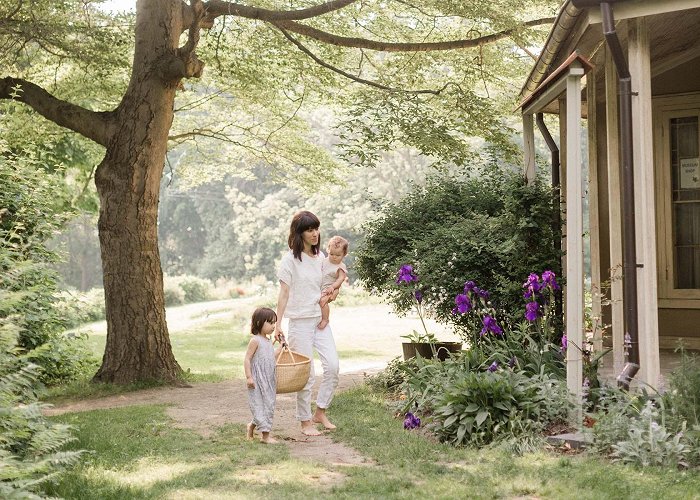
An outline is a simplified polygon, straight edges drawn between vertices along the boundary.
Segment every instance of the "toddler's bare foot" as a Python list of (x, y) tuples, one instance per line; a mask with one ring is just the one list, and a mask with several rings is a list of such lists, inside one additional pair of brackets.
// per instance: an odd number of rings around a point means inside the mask
[(307, 436), (317, 436), (321, 435), (320, 431), (318, 431), (311, 421), (307, 421), (302, 423), (302, 426), (301, 430), (302, 434), (306, 435)]
[(277, 440), (273, 438), (268, 436), (269, 437), (265, 437), (261, 438), (261, 443), (266, 444), (275, 444), (279, 442)]
[(247, 424), (246, 429), (246, 436), (248, 440), (253, 439), (254, 435), (255, 428), (255, 424), (251, 422)]
[(333, 430), (337, 428), (334, 424), (333, 425), (324, 413), (318, 414), (318, 413), (313, 416), (312, 421), (312, 422), (316, 423), (321, 424), (326, 428), (324, 429)]
[(317, 326), (317, 328), (321, 330), (325, 328), (328, 324), (330, 322), (326, 319), (322, 319)]

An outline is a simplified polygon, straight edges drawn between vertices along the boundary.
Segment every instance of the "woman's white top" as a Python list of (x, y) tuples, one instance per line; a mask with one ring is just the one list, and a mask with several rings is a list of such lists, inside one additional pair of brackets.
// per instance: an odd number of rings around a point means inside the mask
[(321, 294), (322, 266), (324, 256), (321, 252), (313, 258), (302, 252), (301, 260), (295, 259), (291, 250), (282, 258), (278, 274), (278, 279), (289, 286), (289, 297), (285, 311), (284, 316), (291, 319), (321, 317), (319, 302)]

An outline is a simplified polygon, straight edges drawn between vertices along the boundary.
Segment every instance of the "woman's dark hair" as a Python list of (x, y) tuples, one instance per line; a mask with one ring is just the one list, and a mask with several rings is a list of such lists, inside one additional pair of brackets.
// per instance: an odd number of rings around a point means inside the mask
[[(294, 258), (301, 260), (301, 255), (304, 249), (304, 243), (302, 238), (302, 234), (309, 229), (318, 229), (320, 226), (320, 221), (314, 214), (308, 211), (301, 211), (294, 214), (290, 227), (290, 231), (288, 239), (288, 247), (292, 250)], [(320, 244), (321, 238), (319, 233), (319, 239), (317, 244), (312, 246), (312, 254), (318, 255), (320, 248)]]
[(251, 335), (256, 335), (260, 333), (264, 324), (267, 322), (271, 322), (272, 323), (277, 321), (277, 317), (276, 313), (272, 309), (265, 307), (261, 307), (256, 309), (253, 313), (251, 323)]

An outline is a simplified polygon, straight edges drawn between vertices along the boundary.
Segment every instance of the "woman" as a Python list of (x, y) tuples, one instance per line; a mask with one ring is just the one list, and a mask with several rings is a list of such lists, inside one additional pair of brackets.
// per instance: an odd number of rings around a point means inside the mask
[[(312, 212), (300, 211), (294, 215), (290, 227), (288, 242), (290, 252), (283, 257), (278, 274), (280, 285), (276, 312), (278, 318), (289, 317), (288, 334), (290, 348), (312, 358), (314, 350), (319, 354), (323, 369), (323, 378), (318, 392), (315, 413), (311, 414), (311, 391), (315, 380), (313, 360), (311, 366), (311, 375), (305, 387), (297, 393), (297, 418), (301, 423), (301, 430), (304, 435), (313, 436), (320, 434), (314, 424), (321, 424), (327, 429), (336, 429), (326, 416), (326, 410), (331, 403), (338, 380), (338, 356), (330, 325), (322, 329), (317, 328), (321, 318), (321, 311), (319, 301), (321, 295), (322, 267), (323, 256), (320, 252), (320, 221)], [(274, 337), (281, 341), (284, 337), (281, 327), (281, 321), (278, 321)]]

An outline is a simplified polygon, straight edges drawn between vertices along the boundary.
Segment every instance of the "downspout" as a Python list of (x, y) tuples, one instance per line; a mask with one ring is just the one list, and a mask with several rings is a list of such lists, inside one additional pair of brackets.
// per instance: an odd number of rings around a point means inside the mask
[[(558, 245), (555, 240), (555, 248), (561, 252), (561, 224), (560, 201), (560, 151), (556, 143), (550, 133), (544, 121), (543, 113), (536, 113), (536, 124), (546, 143), (551, 153), (551, 181), (554, 194), (554, 211), (552, 224), (553, 234), (558, 237)], [(561, 290), (556, 291), (555, 313), (556, 317), (561, 319), (563, 316), (563, 308)]]
[(618, 387), (628, 390), (632, 379), (640, 369), (639, 358), (638, 325), (637, 279), (634, 188), (633, 141), (632, 134), (632, 103), (631, 74), (615, 29), (615, 23), (612, 8), (610, 4), (613, 0), (608, 1), (592, 0), (571, 0), (578, 9), (600, 4), (603, 32), (618, 74), (620, 103), (620, 131), (623, 195), (623, 290), (625, 334), (624, 342), (628, 355), (625, 366), (617, 378)]

